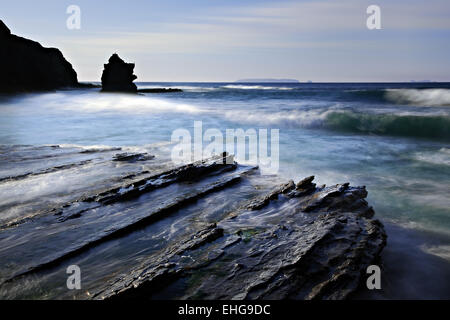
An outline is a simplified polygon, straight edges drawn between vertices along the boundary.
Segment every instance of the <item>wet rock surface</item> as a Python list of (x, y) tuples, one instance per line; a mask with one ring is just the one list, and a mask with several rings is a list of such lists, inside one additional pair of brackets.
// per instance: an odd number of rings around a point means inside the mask
[(115, 53), (109, 58), (108, 63), (104, 65), (104, 68), (101, 79), (102, 85), (102, 91), (107, 92), (122, 92), (137, 93), (137, 86), (132, 82), (138, 77), (132, 73), (135, 67), (134, 63), (127, 63), (123, 60)]
[[(367, 267), (377, 259), (386, 242), (386, 236), (382, 224), (373, 218), (374, 212), (365, 199), (367, 192), (364, 187), (352, 187), (347, 184), (317, 187), (310, 176), (296, 183), (260, 175), (256, 167), (239, 165), (227, 154), (191, 164), (173, 166), (159, 156), (147, 157), (150, 153), (117, 152), (115, 148), (80, 150), (52, 146), (40, 148), (18, 147), (7, 152), (27, 168), (30, 154), (53, 161), (53, 166), (36, 170), (24, 168), (27, 177), (18, 171), (16, 179), (10, 176), (0, 181), (0, 185), (10, 183), (24, 183), (29, 179), (43, 179), (46, 175), (97, 172), (103, 168), (108, 179), (71, 193), (71, 200), (61, 194), (61, 201), (50, 204), (33, 203), (34, 216), (2, 222), (0, 229), (0, 298), (152, 299), (345, 299), (358, 288)], [(83, 290), (75, 294), (66, 288), (66, 267), (72, 264), (79, 265), (84, 275)], [(120, 170), (112, 179), (112, 170)], [(24, 207), (21, 203), (12, 212)]]
[(46, 48), (37, 42), (17, 36), (11, 33), (7, 26), (0, 19), (0, 92), (14, 92), (38, 90), (50, 90), (63, 87), (73, 87), (78, 86), (77, 75), (71, 64), (66, 60), (61, 52), (55, 48)]
[[(343, 185), (313, 190), (309, 196), (299, 196), (292, 182), (288, 182), (261, 199), (253, 201), (216, 225), (211, 225), (184, 239), (180, 243), (145, 262), (129, 274), (110, 283), (107, 288), (93, 295), (97, 299), (153, 297), (187, 299), (344, 299), (358, 288), (362, 276), (366, 269), (379, 255), (386, 242), (386, 236), (382, 225), (379, 221), (370, 219), (374, 211), (362, 200), (367, 194), (364, 188), (353, 188)], [(239, 215), (247, 210), (261, 210), (269, 201), (293, 201), (296, 208), (292, 214), (285, 216), (282, 224), (270, 225), (254, 229), (252, 225), (241, 225), (237, 232), (233, 232), (234, 219), (239, 220)], [(301, 214), (312, 201), (316, 208), (306, 217)], [(171, 290), (170, 286), (178, 288)]]
[(154, 158), (154, 156), (147, 153), (118, 153), (120, 154), (116, 154), (113, 158), (113, 161), (128, 161), (132, 162), (139, 161), (144, 161), (149, 160)]

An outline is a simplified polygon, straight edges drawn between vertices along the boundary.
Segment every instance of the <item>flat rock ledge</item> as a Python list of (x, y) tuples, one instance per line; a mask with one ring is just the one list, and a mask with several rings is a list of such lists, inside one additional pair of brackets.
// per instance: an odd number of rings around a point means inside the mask
[[(364, 199), (367, 195), (366, 187), (350, 187), (348, 183), (327, 187), (323, 186), (317, 187), (313, 182), (314, 177), (309, 177), (295, 184), (291, 181), (281, 185), (268, 194), (250, 200), (224, 218), (180, 239), (175, 243), (145, 261), (125, 275), (121, 275), (91, 295), (91, 299), (157, 299), (161, 298), (194, 299), (345, 299), (358, 288), (366, 274), (367, 267), (376, 261), (386, 243), (386, 235), (383, 225), (377, 220), (373, 219), (374, 211)], [(265, 217), (274, 210), (285, 211), (284, 216), (273, 223)], [(248, 215), (261, 219), (264, 223), (255, 227)]]
[(149, 88), (147, 89), (138, 89), (138, 93), (168, 93), (179, 92), (183, 92), (183, 90), (182, 89), (174, 88)]
[[(67, 264), (83, 264), (84, 270), (102, 269), (100, 273), (87, 273), (83, 289), (76, 293), (79, 299), (346, 299), (365, 282), (367, 266), (379, 263), (379, 256), (387, 241), (383, 225), (373, 217), (374, 211), (365, 200), (367, 192), (365, 187), (352, 187), (347, 183), (328, 186), (315, 184), (313, 175), (295, 183), (291, 181), (281, 182), (278, 177), (260, 175), (257, 167), (238, 165), (232, 156), (225, 153), (202, 161), (176, 166), (150, 154), (125, 152), (120, 148), (66, 149), (54, 145), (34, 149), (33, 159), (64, 156), (65, 162), (39, 170), (1, 178), (10, 181), (55, 172), (63, 173), (76, 167), (96, 173), (105, 164), (117, 171), (108, 183), (88, 188), (66, 202), (33, 207), (33, 213), (20, 219), (2, 220), (0, 227), (2, 248), (0, 259), (5, 266), (0, 275), (0, 298), (75, 298), (60, 288), (59, 274), (66, 275)], [(9, 244), (5, 240), (20, 234), (22, 240)], [(39, 288), (49, 288), (44, 297)], [(24, 285), (33, 280), (34, 286)]]

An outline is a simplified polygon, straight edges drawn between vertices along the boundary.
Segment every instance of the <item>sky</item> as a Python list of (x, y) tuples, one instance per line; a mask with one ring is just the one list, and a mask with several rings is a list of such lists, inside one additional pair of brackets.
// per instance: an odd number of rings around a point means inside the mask
[[(100, 81), (103, 65), (115, 51), (127, 62), (134, 62), (138, 81), (232, 81), (245, 78), (293, 78), (302, 81), (325, 82), (343, 82), (418, 81), (423, 80), (450, 81), (450, 0), (350, 0), (262, 1), (250, 0), (148, 1), (78, 0), (2, 1), (0, 3), (0, 17), (15, 34), (38, 41), (45, 46), (59, 48), (77, 71), (79, 81)], [(366, 25), (368, 5), (379, 5), (381, 12), (381, 30), (369, 30)], [(67, 29), (66, 22), (70, 15), (66, 12), (68, 5), (78, 5), (81, 11), (81, 29)]]

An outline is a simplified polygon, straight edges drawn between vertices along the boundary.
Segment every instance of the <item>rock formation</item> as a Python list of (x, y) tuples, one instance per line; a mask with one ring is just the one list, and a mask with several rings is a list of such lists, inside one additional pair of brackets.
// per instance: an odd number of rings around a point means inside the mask
[[(168, 293), (164, 288), (173, 286), (178, 289), (169, 291), (169, 297), (173, 299), (284, 299), (344, 299), (357, 290), (367, 267), (377, 259), (386, 243), (386, 236), (382, 223), (372, 219), (374, 213), (365, 200), (367, 193), (364, 187), (350, 187), (346, 184), (318, 188), (312, 181), (313, 177), (309, 177), (295, 185), (293, 180), (281, 185), (266, 195), (256, 198), (241, 206), (219, 222), (210, 224), (199, 230), (182, 238), (174, 245), (166, 248), (126, 274), (115, 279), (91, 296), (95, 299), (131, 299), (147, 297), (154, 298), (166, 297)], [(287, 206), (290, 201), (293, 207), (283, 218), (281, 223), (266, 224), (262, 227), (249, 224), (248, 215), (249, 211), (262, 218), (275, 207)]]
[(183, 92), (183, 90), (182, 89), (174, 88), (150, 88), (146, 89), (139, 89), (138, 92), (141, 93), (170, 93), (179, 92)]
[(108, 63), (104, 65), (104, 68), (101, 79), (102, 83), (102, 91), (109, 92), (126, 92), (137, 93), (137, 86), (132, 82), (138, 77), (133, 74), (134, 66), (136, 66), (132, 63), (127, 63), (123, 60), (115, 53), (109, 58)]
[[(365, 278), (367, 267), (376, 262), (386, 242), (386, 235), (382, 224), (373, 218), (374, 212), (365, 199), (367, 195), (366, 187), (352, 187), (347, 183), (329, 186), (316, 186), (312, 176), (295, 183), (259, 175), (256, 167), (239, 165), (227, 153), (202, 161), (179, 166), (167, 165), (159, 158), (146, 153), (118, 153), (112, 148), (85, 150), (47, 147), (28, 151), (36, 158), (52, 159), (55, 165), (42, 171), (23, 171), (34, 176), (47, 172), (65, 172), (76, 166), (90, 174), (105, 171), (96, 169), (110, 163), (114, 173), (106, 170), (105, 182), (90, 185), (76, 193), (65, 195), (65, 202), (41, 205), (33, 203), (31, 214), (20, 220), (0, 220), (0, 281), (0, 298), (24, 298), (28, 297), (63, 298), (94, 299), (150, 299), (345, 299), (356, 290)], [(83, 289), (75, 293), (61, 289), (60, 275), (66, 275), (67, 264), (80, 264), (88, 275), (83, 280)], [(27, 178), (21, 174), (3, 178), (16, 180)], [(71, 162), (67, 164), (67, 154), (72, 156)], [(61, 156), (65, 161), (62, 166), (59, 161)], [(38, 288), (46, 288), (45, 294)]]
[(9, 29), (0, 19), (0, 92), (12, 92), (38, 90), (49, 90), (63, 87), (78, 86), (77, 75), (71, 64), (67, 61), (59, 50), (55, 48), (44, 48), (37, 42), (11, 34)]

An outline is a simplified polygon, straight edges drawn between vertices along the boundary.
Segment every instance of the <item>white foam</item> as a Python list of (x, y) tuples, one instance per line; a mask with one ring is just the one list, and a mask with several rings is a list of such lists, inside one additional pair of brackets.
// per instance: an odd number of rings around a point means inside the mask
[(0, 206), (5, 207), (0, 218), (0, 224), (4, 222), (31, 215), (50, 204), (64, 203), (75, 199), (85, 192), (94, 188), (99, 188), (114, 183), (114, 178), (122, 176), (129, 172), (126, 166), (116, 166), (108, 162), (103, 163), (94, 163), (81, 167), (77, 167), (66, 170), (53, 172), (41, 175), (31, 176), (26, 179), (14, 181), (7, 181), (0, 184), (0, 194), (9, 196), (0, 198)]
[(418, 152), (414, 154), (414, 159), (419, 161), (440, 165), (445, 165), (450, 166), (450, 149), (448, 148), (442, 148), (435, 152)]
[(295, 89), (292, 87), (277, 87), (271, 86), (251, 85), (226, 85), (221, 88), (232, 89), (252, 90), (290, 90)]
[(417, 105), (424, 106), (450, 106), (450, 89), (386, 89), (386, 98), (396, 103), (405, 104)]
[(182, 113), (198, 113), (202, 111), (197, 107), (189, 104), (141, 95), (122, 94), (102, 93), (97, 92), (85, 94), (73, 94), (56, 93), (41, 95), (35, 95), (24, 99), (23, 104), (31, 108), (37, 105), (40, 105), (53, 111), (72, 111), (90, 113), (116, 113), (139, 114), (171, 112)]
[(59, 147), (62, 148), (78, 148), (84, 150), (109, 150), (114, 151), (115, 148), (120, 148), (116, 146), (102, 145), (88, 145), (72, 144), (68, 143), (66, 144), (59, 144)]
[(337, 110), (333, 108), (326, 110), (321, 109), (313, 110), (306, 110), (302, 111), (298, 110), (274, 112), (269, 113), (263, 112), (234, 111), (228, 111), (224, 114), (227, 119), (238, 122), (245, 123), (255, 123), (267, 125), (283, 125), (301, 127), (318, 127), (322, 125), (326, 119), (327, 116), (332, 112), (337, 112)]
[(430, 254), (432, 254), (442, 258), (449, 261), (450, 263), (450, 245), (442, 245), (430, 246), (424, 245), (420, 248), (424, 251)]

